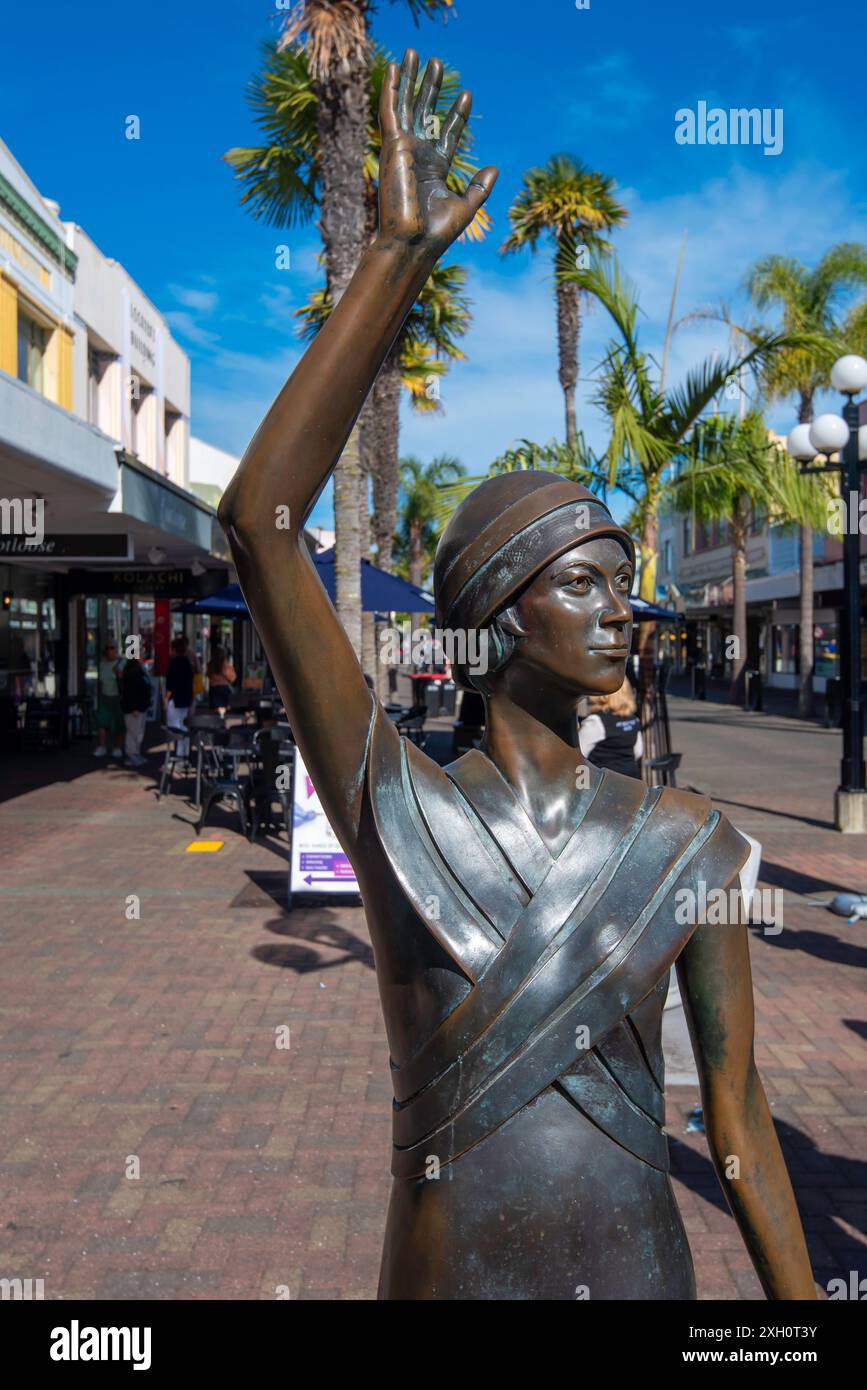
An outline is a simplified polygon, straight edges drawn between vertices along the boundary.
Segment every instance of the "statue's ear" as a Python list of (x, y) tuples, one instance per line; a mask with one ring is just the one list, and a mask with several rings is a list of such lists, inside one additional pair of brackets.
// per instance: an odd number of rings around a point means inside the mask
[(496, 620), (502, 631), (514, 637), (522, 637), (527, 634), (521, 624), (517, 609), (514, 605), (502, 610), (496, 616)]

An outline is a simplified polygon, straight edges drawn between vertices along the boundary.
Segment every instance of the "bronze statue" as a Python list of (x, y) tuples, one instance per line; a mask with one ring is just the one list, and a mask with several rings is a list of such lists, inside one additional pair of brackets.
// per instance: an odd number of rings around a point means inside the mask
[[(488, 635), (489, 669), (456, 673), (486, 699), (485, 743), (443, 770), (399, 735), (374, 699), (302, 541), (302, 525), (327, 482), (386, 354), (437, 259), (468, 225), (494, 185), (496, 169), (484, 168), (462, 196), (448, 190), (445, 175), (472, 102), (462, 91), (436, 139), (428, 138), (443, 66), (431, 59), (416, 97), (417, 55), (408, 50), (400, 67), (389, 65), (381, 97), (380, 228), (334, 312), (303, 357), (255, 436), (220, 506), (243, 589), (318, 793), (360, 882), (374, 948), (395, 1088), (393, 1182), (380, 1280), (383, 1299), (687, 1299), (696, 1296), (691, 1256), (668, 1176), (660, 1031), (669, 968), (676, 962), (701, 1078), (706, 1130), (713, 1164), (769, 1298), (814, 1298), (815, 1292), (797, 1209), (753, 1056), (753, 1006), (746, 927), (681, 924), (675, 894), (735, 884), (749, 847), (703, 798), (590, 768), (577, 745), (576, 704), (585, 693), (612, 693), (623, 681), (631, 631), (632, 542), (597, 498), (561, 476), (536, 471), (503, 475), (483, 483), (455, 512), (436, 552), (435, 585), (439, 625)], [(293, 532), (274, 527), (289, 506)]]

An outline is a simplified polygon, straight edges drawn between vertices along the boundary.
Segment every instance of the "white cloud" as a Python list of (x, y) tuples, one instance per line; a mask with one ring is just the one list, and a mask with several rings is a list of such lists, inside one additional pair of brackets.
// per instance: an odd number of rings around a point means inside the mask
[(186, 309), (166, 311), (164, 316), (174, 334), (203, 349), (214, 349), (220, 341), (218, 335), (203, 327), (197, 320), (193, 314)]
[(215, 292), (170, 284), (169, 289), (179, 303), (187, 308), (203, 314), (209, 314), (216, 308), (218, 301), (218, 296)]

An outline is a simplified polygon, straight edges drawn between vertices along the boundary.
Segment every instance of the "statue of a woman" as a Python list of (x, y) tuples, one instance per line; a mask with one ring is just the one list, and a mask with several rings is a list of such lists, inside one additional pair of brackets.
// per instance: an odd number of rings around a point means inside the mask
[(472, 100), (461, 92), (436, 139), (429, 138), (443, 67), (432, 59), (416, 96), (417, 55), (408, 50), (399, 69), (389, 65), (381, 99), (380, 228), (333, 313), (292, 374), (254, 438), (220, 508), (245, 595), (320, 799), (358, 877), (373, 942), (395, 1090), (393, 1182), (379, 1287), (384, 1299), (682, 1299), (696, 1296), (690, 1253), (668, 1175), (660, 1031), (668, 974), (675, 960), (700, 1072), (706, 1130), (714, 1166), (766, 1292), (774, 1300), (816, 1297), (796, 1206), (753, 1055), (753, 1006), (746, 927), (698, 925), (682, 904), (737, 883), (747, 844), (704, 799), (589, 767), (578, 748), (576, 704), (587, 693), (611, 693), (622, 685), (631, 635), (632, 542), (596, 497), (562, 476), (539, 472), (508, 474), (484, 482), (454, 513), (436, 552), (435, 587), (439, 626), (485, 634), (488, 660), (456, 673), (486, 699), (485, 743), (443, 770), (399, 735), (374, 698), (302, 542), (303, 525), (332, 472), (385, 356), (438, 258), (468, 225), (494, 185), (496, 170), (483, 169), (462, 196), (449, 191), (445, 177)]

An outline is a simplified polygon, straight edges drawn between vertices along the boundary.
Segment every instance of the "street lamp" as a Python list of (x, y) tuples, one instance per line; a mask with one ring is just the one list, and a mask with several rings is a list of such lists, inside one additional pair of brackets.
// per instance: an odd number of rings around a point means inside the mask
[[(844, 581), (844, 620), (840, 646), (843, 726), (843, 752), (840, 784), (835, 796), (835, 818), (837, 829), (847, 833), (867, 833), (867, 784), (865, 780), (861, 694), (860, 555), (859, 527), (860, 475), (867, 459), (867, 427), (858, 427), (858, 406), (854, 398), (867, 388), (867, 360), (849, 353), (836, 361), (831, 372), (831, 385), (847, 398), (841, 415), (823, 414), (811, 423), (794, 427), (787, 442), (788, 452), (801, 463), (802, 473), (838, 472), (847, 521), (843, 537)], [(831, 463), (830, 454), (840, 453), (840, 463)], [(824, 464), (813, 464), (817, 456), (825, 456)]]

